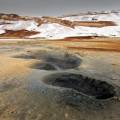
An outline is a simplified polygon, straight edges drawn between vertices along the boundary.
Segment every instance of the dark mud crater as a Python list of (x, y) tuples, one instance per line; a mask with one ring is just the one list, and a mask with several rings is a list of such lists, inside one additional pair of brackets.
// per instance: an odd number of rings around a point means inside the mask
[(56, 66), (61, 69), (68, 69), (75, 68), (79, 66), (81, 61), (80, 58), (77, 57), (77, 56), (69, 54), (64, 54), (63, 56), (59, 55), (59, 56), (54, 55), (50, 55), (48, 56), (44, 59), (45, 61), (55, 65)]
[(47, 84), (60, 87), (69, 88), (75, 90), (81, 94), (87, 96), (92, 97), (96, 99), (101, 99), (99, 100), (111, 98), (116, 94), (115, 91), (114, 86), (113, 86), (110, 84), (104, 81), (98, 80), (91, 78), (83, 76), (79, 74), (67, 73), (55, 73), (57, 74), (53, 74), (46, 77), (48, 78), (45, 78), (44, 82)]
[[(43, 64), (34, 63), (36, 64), (32, 66), (35, 66), (33, 67), (32, 68), (49, 70), (54, 69), (63, 69), (61, 70), (67, 69), (71, 69), (76, 68), (80, 65), (81, 61), (81, 59), (75, 55), (67, 53), (63, 53), (59, 51), (60, 52), (53, 52), (55, 51), (47, 52), (43, 52), (40, 51), (36, 52), (32, 52), (28, 54), (23, 54), (18, 56), (14, 56), (17, 58), (30, 59), (34, 59), (43, 61)], [(48, 66), (48, 69), (47, 68)]]

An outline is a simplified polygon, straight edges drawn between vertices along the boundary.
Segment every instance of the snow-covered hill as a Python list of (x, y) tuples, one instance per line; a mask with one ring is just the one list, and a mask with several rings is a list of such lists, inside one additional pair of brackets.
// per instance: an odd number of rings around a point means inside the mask
[(72, 15), (61, 17), (56, 18), (50, 17), (43, 17), (39, 18), (35, 17), (21, 17), (17, 15), (16, 16), (13, 14), (0, 14), (0, 37), (4, 38), (5, 37), (21, 37), (21, 33), (22, 35), (24, 30), (24, 36), (22, 36), (22, 37), (29, 38), (39, 38), (56, 39), (61, 39), (66, 37), (79, 36), (99, 36), (116, 37), (120, 37), (120, 11), (113, 11), (111, 12), (91, 13), (84, 14)]

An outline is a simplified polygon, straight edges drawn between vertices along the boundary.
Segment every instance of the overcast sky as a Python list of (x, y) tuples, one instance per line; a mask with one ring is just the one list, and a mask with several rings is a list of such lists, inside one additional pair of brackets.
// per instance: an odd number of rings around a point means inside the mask
[(0, 0), (0, 12), (11, 13), (17, 13), (23, 15), (31, 15), (37, 16), (50, 15), (54, 16), (53, 15), (57, 16), (65, 14), (74, 13), (78, 13), (82, 11), (94, 10), (101, 10), (99, 11), (106, 10), (119, 9), (120, 7), (120, 0)]

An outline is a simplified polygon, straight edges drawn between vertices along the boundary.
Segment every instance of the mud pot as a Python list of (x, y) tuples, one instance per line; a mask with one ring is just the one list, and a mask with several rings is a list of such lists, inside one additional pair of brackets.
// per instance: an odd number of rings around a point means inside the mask
[(115, 96), (115, 91), (113, 86), (108, 83), (104, 81), (98, 80), (96, 80), (92, 78), (85, 77), (81, 75), (78, 74), (66, 73), (61, 74), (57, 73), (59, 74), (53, 74), (49, 76), (48, 77), (44, 82), (51, 85), (60, 87), (69, 88), (75, 90), (84, 95), (93, 97), (97, 99), (107, 99)]
[(31, 66), (31, 68), (45, 70), (54, 70), (65, 69), (69, 69), (76, 68), (80, 65), (81, 61), (81, 59), (75, 55), (66, 53), (65, 52), (61, 54), (60, 52), (55, 52), (53, 53), (49, 52), (45, 52), (40, 51), (31, 53), (27, 54), (23, 54), (18, 56), (14, 56), (18, 58), (29, 59), (35, 59), (45, 61), (43, 62), (39, 62), (38, 64), (38, 62)]

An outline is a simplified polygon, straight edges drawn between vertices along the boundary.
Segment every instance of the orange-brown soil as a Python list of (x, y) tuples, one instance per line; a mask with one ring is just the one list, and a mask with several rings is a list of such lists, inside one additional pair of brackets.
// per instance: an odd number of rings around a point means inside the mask
[(80, 26), (93, 27), (100, 27), (111, 26), (115, 26), (116, 24), (114, 22), (110, 21), (75, 21), (63, 20), (58, 18), (48, 17), (43, 17), (43, 20), (44, 22), (57, 23), (61, 25), (62, 25), (73, 28), (76, 26)]
[(25, 30), (23, 29), (24, 30), (19, 30), (15, 31), (11, 30), (6, 30), (6, 32), (0, 35), (0, 37), (4, 37), (5, 39), (5, 37), (9, 38), (7, 37), (12, 38), (25, 38), (25, 37), (37, 34), (39, 32)]
[(92, 27), (100, 27), (111, 26), (115, 26), (116, 24), (114, 22), (110, 21), (89, 21), (91, 22), (87, 21), (82, 21), (78, 22), (80, 21), (76, 21), (73, 23), (77, 26), (81, 26)]
[(78, 37), (68, 38), (61, 40), (54, 40), (40, 41), (41, 44), (47, 44), (45, 45), (49, 44), (49, 46), (50, 46), (54, 47), (53, 46), (64, 49), (72, 51), (93, 51), (100, 52), (98, 51), (109, 52), (120, 52), (120, 39), (118, 38), (106, 38), (102, 37), (104, 38), (100, 37), (91, 37), (87, 36), (89, 37)]
[[(120, 52), (120, 38), (114, 38), (100, 37), (96, 37), (87, 36), (83, 37), (72, 37), (63, 39), (53, 40), (42, 40), (36, 39), (34, 42), (34, 39), (22, 39), (18, 41), (17, 40), (16, 38), (16, 42), (14, 39), (14, 43), (19, 43), (20, 45), (22, 44), (39, 45), (48, 46), (54, 48), (62, 49), (67, 50), (73, 52), (71, 51), (75, 51), (82, 52), (80, 51), (95, 52), (93, 51), (98, 52)], [(7, 43), (8, 44), (10, 42), (11, 45), (12, 43), (12, 41), (6, 42), (7, 38), (4, 43), (4, 40), (5, 39), (0, 39), (3, 41), (0, 43), (1, 45)]]

